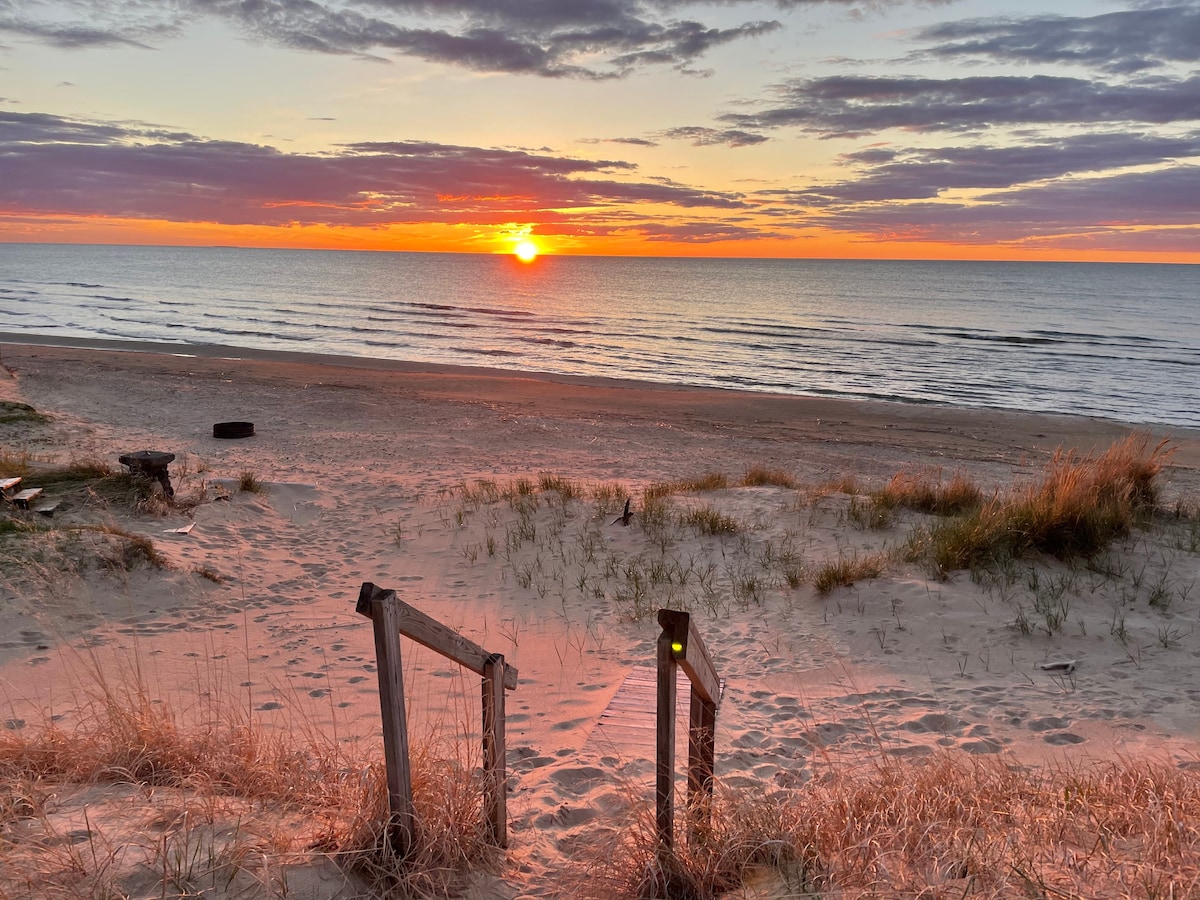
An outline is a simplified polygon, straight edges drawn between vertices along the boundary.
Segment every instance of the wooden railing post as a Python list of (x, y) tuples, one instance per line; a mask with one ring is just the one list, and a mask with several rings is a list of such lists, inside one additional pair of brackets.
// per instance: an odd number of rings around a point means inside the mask
[(693, 689), (690, 702), (688, 783), (689, 833), (693, 837), (697, 828), (708, 823), (711, 813), (711, 804), (714, 786), (716, 705), (705, 700)]
[[(716, 713), (721, 691), (719, 676), (705, 646), (688, 612), (662, 609), (658, 613), (658, 620), (663, 630), (658, 640), (658, 756), (657, 823), (660, 845), (671, 847), (673, 789), (676, 664), (688, 676), (691, 687), (689, 718), (688, 790), (689, 836), (708, 822), (711, 810), (715, 756), (715, 733)], [(667, 688), (663, 680), (670, 677), (670, 709), (664, 706)]]
[(400, 645), (399, 619), (394, 594), (380, 593), (369, 598), (366, 614), (372, 619), (376, 650), (390, 816), (388, 825), (389, 837), (393, 846), (402, 857), (407, 856), (415, 837), (415, 820), (412, 795), (410, 762)]
[(487, 805), (487, 819), (491, 833), (498, 846), (507, 847), (506, 815), (506, 764), (504, 658), (501, 654), (493, 654), (485, 664), (482, 685), (482, 698), (483, 764)]
[(384, 590), (367, 581), (361, 588), (355, 611), (373, 620), (376, 649), (390, 811), (390, 830), (395, 848), (405, 856), (412, 845), (416, 827), (412, 798), (411, 775), (399, 638), (403, 634), (482, 676), (483, 765), (486, 782), (486, 812), (489, 830), (499, 846), (507, 846), (506, 817), (506, 790), (505, 691), (517, 688), (518, 669), (505, 663), (503, 655), (491, 654), (461, 635), (399, 599), (394, 591)]
[(672, 637), (665, 628), (657, 641), (657, 715), (656, 738), (656, 827), (659, 851), (669, 851), (673, 846), (674, 782), (676, 702), (676, 664), (672, 649)]

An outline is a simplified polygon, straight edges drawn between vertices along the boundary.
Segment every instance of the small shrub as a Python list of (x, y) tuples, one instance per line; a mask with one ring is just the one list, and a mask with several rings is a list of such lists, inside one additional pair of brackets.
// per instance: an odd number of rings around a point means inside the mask
[(23, 403), (8, 401), (0, 401), (0, 424), (38, 424), (48, 422), (48, 417), (40, 413), (33, 407)]
[(240, 473), (238, 481), (238, 489), (243, 492), (261, 494), (266, 493), (266, 486), (253, 472), (246, 470)]

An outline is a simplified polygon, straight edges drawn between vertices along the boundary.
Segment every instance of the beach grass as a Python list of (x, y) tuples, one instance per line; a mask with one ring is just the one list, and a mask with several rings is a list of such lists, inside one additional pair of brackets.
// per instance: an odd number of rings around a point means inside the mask
[(992, 566), (1006, 559), (1020, 559), (1037, 553), (1059, 559), (1093, 558), (1155, 513), (1160, 493), (1155, 480), (1171, 454), (1165, 440), (1152, 445), (1149, 435), (1135, 434), (1101, 453), (1080, 455), (1068, 450), (1056, 451), (1040, 481), (992, 497), (985, 502), (915, 532), (909, 545), (908, 558), (925, 560), (940, 576), (953, 570)]
[[(465, 882), (469, 870), (493, 866), (497, 856), (482, 821), (483, 798), (470, 755), (434, 739), (412, 745), (412, 780), (419, 832), (409, 856), (398, 859), (387, 837), (387, 786), (380, 756), (340, 742), (306, 719), (268, 727), (256, 720), (249, 699), (236, 688), (209, 686), (194, 703), (155, 696), (138, 670), (124, 671), (115, 677), (94, 661), (89, 664), (83, 702), (66, 726), (57, 715), (40, 723), (12, 722), (0, 732), (0, 896), (99, 898), (142, 895), (148, 880), (156, 897), (244, 896), (248, 886), (265, 890), (252, 896), (288, 896), (286, 884), (271, 884), (270, 871), (326, 859), (340, 867), (360, 892), (406, 896), (452, 896)], [(75, 815), (77, 794), (90, 798), (94, 825)], [(112, 816), (125, 817), (124, 834), (113, 828)], [(138, 823), (155, 820), (149, 841)], [(105, 791), (116, 797), (117, 809), (106, 809)]]
[[(121, 897), (146, 880), (145, 865), (153, 865), (157, 896), (220, 895), (216, 888), (268, 882), (271, 869), (332, 860), (369, 896), (453, 896), (465, 887), (473, 870), (494, 870), (501, 858), (482, 828), (482, 798), (468, 757), (438, 755), (436, 743), (415, 748), (413, 764), (419, 838), (411, 856), (400, 860), (386, 838), (387, 802), (382, 762), (359, 756), (310, 727), (262, 728), (231, 692), (187, 715), (155, 698), (137, 678), (114, 685), (98, 674), (95, 690), (71, 729), (51, 720), (0, 734), (0, 896)], [(598, 837), (575, 851), (561, 881), (575, 896), (617, 898), (717, 898), (748, 883), (771, 886), (772, 896), (1192, 896), (1200, 883), (1200, 771), (1149, 759), (1035, 768), (1003, 759), (940, 754), (924, 761), (831, 759), (817, 755), (804, 785), (768, 792), (718, 786), (710, 815), (687, 834), (688, 815), (681, 815), (673, 852), (659, 849), (651, 809), (632, 797), (629, 816), (596, 829)], [(137, 872), (124, 863), (142, 839), (136, 835), (101, 840), (93, 825), (67, 832), (71, 820), (58, 812), (73, 792), (111, 784), (119, 803), (160, 820), (161, 845), (153, 845)], [(281, 888), (255, 895), (288, 896)]]
[(588, 897), (716, 898), (749, 882), (761, 885), (755, 896), (924, 897), (1192, 897), (1200, 886), (1200, 771), (1151, 760), (1123, 760), (1092, 764), (1028, 767), (1004, 759), (941, 754), (927, 760), (815, 766), (812, 778), (800, 788), (769, 792), (717, 788), (710, 821), (689, 838), (678, 833), (673, 853), (659, 849), (652, 819), (644, 808), (577, 858), (576, 890)]

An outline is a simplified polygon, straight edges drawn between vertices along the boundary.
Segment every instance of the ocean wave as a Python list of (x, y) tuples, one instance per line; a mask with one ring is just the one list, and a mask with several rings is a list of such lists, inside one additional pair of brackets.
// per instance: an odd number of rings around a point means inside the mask
[(517, 337), (516, 340), (523, 343), (541, 346), (550, 346), (564, 348), (573, 348), (578, 346), (577, 342), (545, 338), (523, 337)]
[(461, 347), (457, 346), (448, 348), (456, 352), (471, 356), (506, 357), (513, 357), (522, 356), (519, 352), (502, 348), (484, 347)]

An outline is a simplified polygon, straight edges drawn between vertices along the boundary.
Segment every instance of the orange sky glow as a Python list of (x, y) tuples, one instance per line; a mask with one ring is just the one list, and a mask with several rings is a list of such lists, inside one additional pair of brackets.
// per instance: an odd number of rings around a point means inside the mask
[[(340, 250), (387, 252), (513, 253), (519, 240), (507, 230), (490, 231), (471, 226), (448, 224), (416, 227), (366, 228), (315, 226), (274, 227), (99, 218), (66, 219), (59, 217), (17, 226), (0, 220), (0, 242), (76, 243)], [(545, 235), (532, 231), (529, 236), (541, 256), (557, 255), (880, 259), (1012, 260), (1039, 261), (1200, 263), (1200, 252), (1139, 252), (1081, 246), (1069, 249), (1036, 245), (984, 247), (932, 241), (878, 242), (866, 236), (818, 234), (789, 241), (743, 240), (700, 246), (647, 241), (636, 233), (589, 237)]]
[(1156, 6), (1132, 1), (1064, 0), (1050, 14), (1035, 0), (873, 0), (721, 0), (584, 0), (499, 4), (485, 0), (382, 4), (365, 0), (313, 0), (280, 15), (273, 0), (251, 6), (190, 0), (158, 5), (96, 0), (13, 0), (0, 25), (0, 242), (64, 242), (507, 253), (527, 237), (545, 254), (661, 256), (1200, 262), (1200, 47), (1190, 38), (1200, 26), (1196, 0)]

